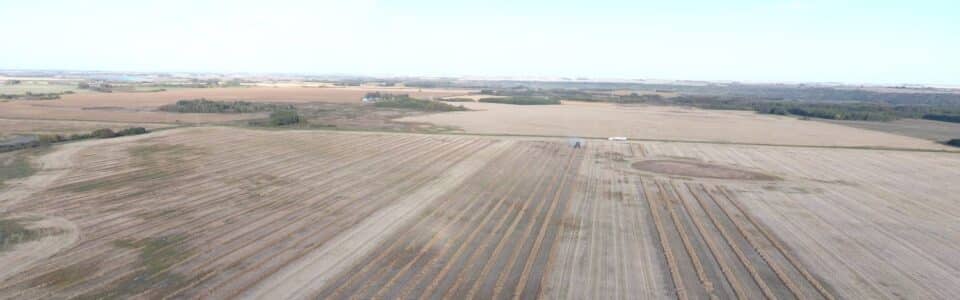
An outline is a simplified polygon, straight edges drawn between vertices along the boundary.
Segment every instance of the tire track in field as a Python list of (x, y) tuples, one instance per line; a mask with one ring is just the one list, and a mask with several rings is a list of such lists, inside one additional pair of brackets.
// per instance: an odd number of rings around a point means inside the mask
[[(478, 276), (474, 278), (475, 273), (470, 270), (477, 268), (482, 268), (492, 261), (496, 263), (502, 259), (497, 251), (502, 248), (512, 234), (513, 230), (520, 221), (527, 221), (528, 225), (535, 220), (524, 220), (524, 215), (530, 203), (537, 195), (547, 176), (543, 172), (536, 175), (534, 184), (529, 187), (529, 191), (520, 189), (521, 195), (529, 195), (517, 197), (525, 200), (518, 202), (512, 202), (508, 209), (507, 215), (499, 220), (494, 228), (479, 243), (480, 247), (466, 258), (464, 269), (459, 271), (452, 280), (451, 286), (447, 287), (442, 298), (462, 297), (466, 296), (457, 294), (462, 284), (470, 282), (484, 281), (487, 279)], [(524, 247), (525, 241), (521, 240), (511, 248), (516, 252)], [(544, 162), (545, 167), (544, 171), (551, 170), (553, 160)], [(507, 267), (498, 271), (502, 274), (511, 272), (511, 267)], [(557, 145), (550, 144), (548, 152), (557, 150)], [(555, 178), (559, 175), (554, 172), (551, 176)], [(506, 229), (500, 229), (509, 223)], [(483, 266), (479, 262), (484, 262)]]
[[(429, 235), (419, 235), (423, 238), (430, 238), (431, 243), (421, 247), (414, 258), (410, 260), (397, 272), (388, 277), (380, 277), (370, 281), (375, 282), (379, 282), (385, 280), (385, 283), (373, 285), (368, 283), (366, 287), (376, 289), (373, 298), (380, 298), (385, 296), (385, 294), (391, 294), (402, 284), (397, 282), (403, 282), (403, 278), (406, 273), (414, 264), (420, 258), (427, 254), (433, 243), (437, 242), (439, 235), (427, 236)], [(406, 258), (402, 257), (395, 257), (386, 269), (393, 269), (395, 264), (403, 263)], [(353, 296), (360, 296), (365, 294), (359, 293)], [(389, 273), (383, 272), (383, 275), (390, 275)], [(412, 247), (407, 250), (408, 251), (413, 251)], [(462, 216), (462, 211), (458, 216)]]
[(826, 299), (832, 300), (836, 298), (806, 269), (800, 261), (796, 258), (780, 243), (779, 239), (774, 236), (768, 231), (766, 227), (759, 223), (748, 213), (738, 201), (734, 200), (735, 199), (725, 187), (721, 187), (720, 190), (727, 198), (747, 219), (752, 225), (760, 231), (767, 240), (771, 242), (774, 246), (790, 263), (792, 267), (802, 274), (803, 277), (812, 285), (816, 288), (820, 295)]
[[(264, 237), (277, 235), (282, 230), (290, 228), (286, 231), (292, 233), (299, 230), (293, 226), (304, 223), (308, 217), (317, 217), (316, 213), (327, 213), (323, 210), (309, 213), (304, 213), (314, 210), (299, 210), (291, 212), (279, 212), (287, 215), (274, 219), (277, 221), (287, 220), (287, 222), (281, 224), (279, 229), (273, 228), (258, 234), (263, 237), (253, 239), (258, 241)], [(313, 197), (315, 199), (325, 198), (339, 190), (346, 190), (354, 187), (357, 185), (347, 185), (338, 187), (338, 189), (326, 189), (321, 186), (316, 189), (321, 189), (328, 190), (326, 194)], [(237, 258), (234, 262), (246, 259), (252, 255), (258, 255), (272, 243), (263, 243), (264, 245), (253, 250), (246, 250), (252, 254)], [(218, 264), (218, 260), (211, 260), (206, 263), (210, 265), (216, 264), (230, 266), (232, 263), (223, 262)], [(233, 249), (231, 253), (251, 247), (253, 245), (245, 244), (239, 248)], [(222, 270), (219, 270), (212, 274), (218, 273)], [(274, 238), (276, 239), (285, 240), (282, 238)], [(335, 181), (329, 181), (335, 183)]]
[[(343, 217), (334, 219), (327, 223), (315, 224), (304, 224), (295, 231), (300, 231), (309, 227), (315, 228), (319, 226), (325, 235), (307, 234), (291, 243), (295, 246), (303, 243), (308, 239), (315, 236), (321, 236), (322, 240), (316, 242), (306, 250), (297, 251), (292, 257), (284, 259), (278, 266), (273, 267), (270, 271), (258, 273), (253, 283), (232, 291), (227, 290), (229, 299), (244, 292), (248, 288), (265, 279), (277, 271), (287, 266), (316, 249), (326, 245), (327, 238), (332, 238), (350, 227), (343, 227), (348, 222), (359, 222), (379, 210), (370, 206), (376, 207), (379, 202), (375, 201), (338, 201), (324, 206), (335, 212), (340, 211), (350, 211), (352, 217)], [(470, 144), (466, 143), (446, 151), (421, 166), (411, 173), (418, 175), (409, 180), (413, 182), (407, 189), (411, 191), (434, 179), (429, 172), (421, 172), (428, 168), (437, 166), (432, 162), (442, 161), (454, 164), (460, 162), (464, 158), (457, 160), (447, 159), (452, 155), (456, 155), (458, 150)], [(390, 184), (384, 184), (381, 190), (367, 191), (366, 196), (382, 194), (386, 189), (390, 189), (402, 182), (408, 181), (407, 179), (398, 176), (397, 180)], [(261, 262), (260, 265), (278, 257), (275, 256)], [(210, 289), (211, 294), (220, 288), (216, 286)], [(405, 165), (401, 163), (396, 166), (401, 167)], [(351, 210), (355, 205), (358, 210)], [(256, 264), (252, 269), (259, 269)], [(388, 171), (387, 174), (393, 174), (393, 171)], [(289, 253), (284, 251), (280, 253)], [(356, 211), (360, 211), (359, 215)]]
[[(482, 160), (472, 164), (472, 166), (463, 166), (467, 169), (461, 169), (453, 168), (454, 171), (462, 173), (456, 173), (456, 177), (449, 177), (452, 179), (443, 179), (448, 181), (453, 180), (462, 180), (474, 173), (477, 170), (479, 170), (490, 156), (498, 153), (506, 148), (506, 146), (502, 146), (487, 152), (480, 158), (476, 158)], [(310, 260), (313, 261), (318, 258), (322, 258), (322, 260), (315, 260), (323, 264), (336, 263), (336, 265), (331, 265), (332, 267), (339, 268), (345, 268), (350, 266), (350, 264), (342, 264), (342, 261), (338, 261), (330, 260), (333, 258), (323, 258), (323, 256), (318, 256), (314, 255)], [(372, 244), (366, 241), (356, 240), (355, 245), (366, 247), (364, 251), (372, 250), (377, 244)], [(426, 190), (422, 190), (428, 193), (433, 193), (431, 197), (439, 197), (443, 195), (436, 192), (445, 193), (448, 191), (446, 190), (440, 190), (436, 191)], [(415, 211), (419, 211), (419, 208), (422, 208), (424, 204), (410, 206), (417, 209), (408, 210), (412, 212), (404, 213), (408, 215)], [(381, 240), (388, 234), (382, 232), (376, 236), (371, 236), (368, 238), (373, 238)], [(339, 236), (349, 239), (353, 239), (352, 236), (356, 233), (347, 233)], [(421, 197), (407, 198), (406, 200), (418, 202), (422, 201)], [(258, 288), (268, 288), (263, 292), (269, 292), (270, 288), (268, 287), (274, 284), (268, 283)], [(326, 255), (327, 250), (321, 250), (313, 252), (318, 255)], [(344, 255), (350, 255), (359, 259), (361, 254), (351, 253), (344, 253)], [(362, 229), (368, 227), (367, 225), (363, 225), (359, 226), (354, 226), (350, 228)], [(286, 277), (286, 275), (282, 275), (279, 277), (275, 277), (274, 282)], [(314, 285), (318, 288), (322, 286), (322, 282), (330, 279), (321, 279), (320, 284)], [(313, 282), (319, 279), (314, 278), (312, 279), (307, 279), (307, 282)], [(257, 291), (253, 293), (248, 293), (247, 296), (252, 296), (256, 295)], [(312, 269), (317, 269), (313, 267), (308, 266), (296, 269), (304, 269), (308, 267)], [(371, 222), (377, 222), (379, 220), (367, 218)], [(370, 226), (382, 226), (375, 223), (370, 223)], [(302, 293), (309, 293), (309, 291), (298, 291)], [(362, 234), (359, 239), (366, 239)], [(329, 277), (334, 275), (340, 271), (330, 274)], [(387, 212), (383, 208), (379, 212)], [(383, 224), (383, 226), (390, 225), (396, 225), (394, 224)], [(278, 295), (281, 299), (286, 296)], [(383, 229), (383, 231), (387, 231), (389, 227)], [(284, 273), (287, 274), (297, 274), (295, 273)], [(336, 245), (331, 245), (331, 247), (336, 247)], [(294, 272), (299, 272), (295, 270), (291, 270)]]
[[(204, 225), (212, 223), (217, 221), (217, 219), (213, 218), (197, 218), (194, 220), (208, 220), (206, 224), (204, 224)], [(184, 224), (174, 224), (169, 227), (173, 228), (179, 228), (184, 226)], [(134, 272), (137, 270), (131, 270), (124, 274), (129, 274)], [(177, 245), (171, 245), (168, 247), (173, 247)]]
[[(557, 237), (556, 226), (552, 226), (551, 221), (556, 220), (560, 220), (566, 212), (557, 208), (566, 208), (566, 203), (571, 196), (576, 191), (570, 191), (564, 196), (565, 186), (569, 185), (571, 174), (577, 174), (576, 170), (571, 172), (571, 168), (580, 165), (575, 163), (583, 159), (582, 155), (582, 151), (573, 151), (564, 167), (562, 179), (545, 218), (541, 225), (537, 238), (534, 244), (534, 250), (530, 252), (516, 288), (514, 290), (514, 299), (518, 299), (525, 294), (529, 299), (539, 294), (542, 287), (538, 284), (541, 282), (540, 278), (543, 274), (547, 259), (552, 255)], [(534, 264), (540, 265), (539, 274), (533, 275), (535, 279), (531, 280), (532, 273), (539, 271), (535, 269)], [(538, 283), (536, 285), (527, 289), (530, 282)], [(542, 248), (547, 249), (545, 254), (540, 252)], [(547, 232), (552, 228), (554, 231), (552, 234)], [(544, 243), (548, 244), (544, 248)]]
[[(571, 201), (570, 205), (574, 208), (567, 211), (571, 213), (567, 216), (576, 219), (577, 225), (571, 229), (573, 241), (567, 248), (573, 250), (560, 251), (560, 253), (568, 253), (572, 251), (574, 253), (567, 255), (560, 255), (558, 258), (559, 274), (554, 276), (559, 277), (558, 282), (554, 283), (560, 289), (555, 294), (549, 295), (558, 298), (572, 298), (577, 297), (578, 293), (576, 284), (571, 284), (573, 275), (577, 273), (577, 269), (578, 259), (581, 258), (580, 252), (582, 248), (581, 243), (584, 239), (584, 234), (590, 232), (585, 227), (585, 223), (586, 217), (579, 217), (580, 214), (587, 215), (591, 215), (593, 205), (598, 197), (595, 190), (597, 185), (597, 168), (591, 166), (594, 160), (588, 159), (583, 159), (581, 163), (581, 169), (588, 170), (582, 181), (581, 186), (582, 195), (578, 201)], [(591, 153), (596, 153), (591, 147)], [(545, 279), (551, 277), (545, 275)]]
[[(723, 225), (722, 221), (730, 221), (727, 215), (719, 215), (712, 209), (707, 208), (712, 206), (708, 205), (702, 198), (698, 197), (696, 199), (705, 213), (709, 218), (713, 225), (720, 233), (727, 245), (736, 255), (739, 261), (748, 272), (753, 280), (759, 287), (763, 294), (768, 299), (777, 299), (773, 291), (766, 283), (753, 264), (743, 251), (736, 243), (732, 232), (728, 232), (728, 226)], [(723, 220), (719, 219), (723, 216)]]
[[(658, 207), (660, 198), (647, 195), (647, 199), (653, 219), (659, 238), (661, 250), (667, 262), (677, 298), (681, 300), (689, 299), (682, 279), (677, 261), (672, 248), (668, 241), (667, 230), (664, 225)], [(643, 177), (639, 177), (639, 184), (638, 189), (642, 192), (647, 192), (646, 184)]]
[[(507, 242), (516, 239), (510, 239), (516, 226), (521, 220), (525, 221), (526, 225), (519, 240), (521, 245), (526, 243), (533, 231), (538, 220), (544, 220), (543, 225), (550, 221), (544, 213), (550, 213), (546, 210), (545, 201), (535, 201), (534, 199), (540, 200), (549, 197), (551, 190), (556, 195), (554, 198), (559, 197), (561, 189), (555, 189), (549, 183), (556, 182), (558, 178), (562, 179), (566, 172), (562, 173), (554, 173), (550, 180), (547, 180), (547, 185), (543, 185), (543, 180), (547, 177), (540, 177), (540, 181), (536, 184), (534, 189), (524, 203), (524, 206), (512, 225), (502, 237), (493, 253), (490, 257), (499, 257), (499, 252)], [(506, 280), (523, 253), (524, 247), (514, 247), (508, 261), (503, 270), (493, 283), (493, 297), (496, 298), (506, 285)], [(480, 274), (468, 294), (466, 298), (471, 299), (475, 297), (483, 285), (488, 285), (491, 278), (486, 277), (494, 266), (495, 261), (489, 259), (485, 264), (484, 269)], [(525, 213), (531, 202), (536, 202), (536, 206), (528, 216)], [(546, 191), (542, 195), (538, 191)], [(484, 291), (490, 290), (488, 286)]]
[[(719, 297), (714, 293), (714, 287), (712, 281), (708, 278), (704, 269), (703, 263), (697, 253), (697, 249), (693, 246), (688, 233), (680, 218), (673, 202), (683, 201), (671, 190), (664, 189), (664, 184), (660, 182), (656, 182), (658, 188), (661, 192), (665, 197), (664, 202), (666, 203), (667, 209), (688, 256), (693, 266), (695, 272), (704, 290), (711, 299), (715, 299)], [(668, 192), (675, 195), (673, 197), (665, 196)]]
[[(721, 269), (723, 275), (723, 279), (729, 284), (734, 293), (734, 296), (741, 299), (748, 298), (749, 295), (731, 268), (728, 262), (725, 260), (717, 243), (714, 239), (712, 232), (708, 232), (706, 225), (704, 225), (699, 216), (693, 216), (691, 212), (691, 218), (699, 234), (703, 237), (704, 241), (708, 247), (712, 258), (715, 259)], [(696, 210), (690, 206), (689, 201), (681, 201), (684, 208), (688, 213)], [(691, 195), (699, 202), (699, 197), (691, 191)], [(684, 186), (689, 190), (689, 182)]]
[[(203, 220), (207, 220), (208, 224), (214, 222), (219, 219), (215, 218), (203, 217), (199, 217), (194, 219), (196, 221)], [(187, 225), (188, 224), (176, 223), (172, 223), (168, 225), (167, 224), (166, 228), (179, 228)], [(126, 231), (141, 231), (143, 230), (135, 227), (133, 227), (133, 228), (127, 227)], [(193, 227), (197, 225), (192, 225), (189, 227)], [(108, 272), (102, 271), (100, 272), (104, 273)], [(103, 235), (106, 236), (111, 236), (109, 235)], [(268, 204), (263, 204), (266, 205), (270, 205)]]
[[(417, 253), (415, 257), (397, 273), (394, 278), (404, 275), (413, 265), (427, 254), (432, 245), (439, 242), (446, 232), (452, 231), (454, 226), (465, 216), (468, 211), (473, 211), (474, 205), (480, 205), (485, 202), (477, 200), (488, 194), (484, 192), (474, 192), (464, 204), (457, 200), (457, 195), (466, 193), (461, 187), (445, 196), (444, 206), (434, 208), (429, 215), (418, 222), (405, 228), (402, 233), (391, 239), (390, 245), (372, 260), (357, 264), (363, 266), (359, 271), (355, 272), (344, 281), (333, 282), (327, 286), (337, 287), (333, 292), (323, 291), (310, 297), (313, 298), (339, 298), (344, 293), (346, 288), (354, 285), (358, 282), (375, 282), (363, 274), (369, 276), (372, 271), (396, 249), (403, 248), (408, 251), (416, 245), (417, 227), (424, 226), (438, 215), (448, 209), (446, 205), (466, 205), (471, 208), (453, 210), (458, 211), (457, 215), (444, 224)], [(516, 155), (524, 153), (511, 152), (509, 156), (496, 159), (497, 165), (503, 160), (512, 161)], [(483, 185), (489, 188), (496, 180), (492, 178), (482, 178), (488, 181)], [(494, 188), (494, 193), (505, 186), (501, 185)], [(492, 164), (486, 168), (492, 169)], [(408, 241), (402, 244), (403, 239)], [(482, 171), (486, 173), (486, 169)], [(384, 273), (381, 269), (380, 273)]]

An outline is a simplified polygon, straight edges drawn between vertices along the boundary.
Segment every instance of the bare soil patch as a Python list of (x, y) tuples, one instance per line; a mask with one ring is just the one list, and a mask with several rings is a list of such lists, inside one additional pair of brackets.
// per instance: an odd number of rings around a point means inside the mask
[(775, 180), (779, 178), (757, 172), (739, 169), (727, 166), (684, 160), (645, 160), (631, 164), (633, 168), (644, 171), (668, 175), (685, 176), (718, 179), (749, 180)]

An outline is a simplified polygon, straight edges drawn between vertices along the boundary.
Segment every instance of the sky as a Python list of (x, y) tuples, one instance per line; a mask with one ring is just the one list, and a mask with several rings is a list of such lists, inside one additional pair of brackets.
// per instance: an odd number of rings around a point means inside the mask
[(691, 1), (594, 0), (590, 1), (424, 0), (198, 1), (106, 1), (0, 0), (0, 69), (51, 69), (116, 71), (263, 72), (394, 76), (572, 77), (642, 79), (735, 80), (758, 82), (807, 82), (960, 84), (960, 1), (906, 1), (755, 1), (751, 0)]

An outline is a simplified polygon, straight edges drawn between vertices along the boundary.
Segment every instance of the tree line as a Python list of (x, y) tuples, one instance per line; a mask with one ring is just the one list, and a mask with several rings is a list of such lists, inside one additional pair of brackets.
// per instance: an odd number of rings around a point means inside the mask
[(290, 104), (265, 103), (241, 101), (214, 101), (202, 98), (198, 99), (180, 100), (174, 104), (170, 104), (159, 107), (161, 111), (181, 113), (245, 113), (270, 112), (284, 110), (295, 110), (294, 106)]
[(405, 94), (397, 95), (386, 93), (373, 93), (367, 94), (366, 98), (370, 99), (374, 99), (374, 106), (384, 108), (394, 108), (415, 110), (422, 111), (465, 111), (467, 109), (461, 105), (453, 105), (437, 101), (419, 99), (413, 98)]
[(510, 96), (506, 97), (498, 97), (482, 98), (478, 100), (479, 102), (492, 103), (508, 104), (519, 105), (554, 105), (561, 104), (560, 100), (556, 98), (546, 97), (522, 96)]
[(142, 127), (132, 127), (123, 129), (117, 131), (107, 128), (95, 130), (89, 133), (80, 133), (67, 135), (63, 134), (39, 134), (32, 138), (27, 138), (17, 142), (0, 144), (0, 152), (6, 152), (29, 148), (33, 148), (58, 143), (72, 141), (76, 141), (88, 139), (102, 139), (143, 134), (150, 132)]

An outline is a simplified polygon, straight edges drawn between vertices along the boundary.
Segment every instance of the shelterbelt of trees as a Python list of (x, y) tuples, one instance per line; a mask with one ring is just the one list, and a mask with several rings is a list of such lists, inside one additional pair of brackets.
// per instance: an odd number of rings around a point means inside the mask
[(245, 113), (270, 112), (284, 110), (295, 110), (294, 106), (289, 104), (265, 103), (241, 101), (215, 101), (202, 98), (198, 99), (179, 100), (174, 104), (165, 105), (158, 108), (162, 111), (181, 113)]

